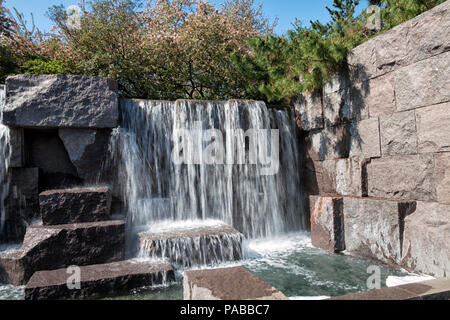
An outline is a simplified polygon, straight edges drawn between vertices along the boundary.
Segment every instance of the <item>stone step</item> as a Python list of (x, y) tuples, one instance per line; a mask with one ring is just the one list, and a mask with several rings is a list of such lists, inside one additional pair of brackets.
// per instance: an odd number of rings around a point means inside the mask
[(226, 268), (206, 270), (201, 270), (185, 271), (183, 283), (184, 296), (184, 300), (252, 300), (288, 300), (288, 298), (282, 293), (256, 276), (246, 269), (242, 267), (234, 267), (232, 268)]
[(66, 267), (72, 265), (77, 265), (81, 266), (119, 261), (124, 259), (125, 251), (125, 221), (107, 221), (99, 222), (50, 226), (28, 226), (22, 247), (18, 250), (0, 254), (0, 281), (15, 285), (24, 285), (36, 271), (45, 270), (52, 270)]
[(99, 298), (120, 294), (128, 294), (130, 290), (173, 282), (175, 278), (174, 272), (169, 262), (164, 260), (143, 261), (131, 260), (123, 261), (106, 264), (92, 265), (76, 268), (66, 268), (50, 271), (40, 271), (35, 273), (25, 287), (25, 300), (49, 300)]
[[(140, 254), (142, 257), (161, 258), (167, 258), (177, 267), (183, 268), (188, 267), (204, 265), (214, 265), (222, 263), (241, 260), (243, 255), (242, 248), (242, 244), (244, 237), (241, 233), (225, 224), (217, 224), (215, 225), (196, 225), (188, 227), (177, 227), (164, 230), (143, 232), (138, 234), (140, 245)], [(154, 226), (152, 230), (158, 230), (158, 226)]]
[(40, 211), (42, 219), (44, 225), (51, 225), (92, 222), (105, 221), (110, 219), (111, 205), (112, 197), (108, 187), (102, 187), (100, 188), (87, 188), (59, 190), (54, 190), (42, 192), (39, 196)]

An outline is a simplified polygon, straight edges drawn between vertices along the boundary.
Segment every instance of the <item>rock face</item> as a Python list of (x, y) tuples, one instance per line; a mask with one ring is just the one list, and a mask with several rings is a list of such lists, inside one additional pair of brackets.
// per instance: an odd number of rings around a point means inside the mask
[(340, 252), (345, 250), (344, 233), (343, 206), (343, 197), (332, 197), (310, 196), (311, 218), (311, 238), (313, 246), (331, 252)]
[(424, 108), (422, 108), (416, 111), (418, 140), (420, 153), (433, 152), (446, 152), (450, 151), (450, 103), (446, 103), (438, 105)]
[(53, 190), (44, 192), (39, 195), (39, 201), (41, 217), (44, 225), (55, 225), (75, 223), (94, 222), (105, 221), (110, 219), (111, 205), (112, 197), (108, 188), (87, 188), (83, 189)]
[(151, 232), (145, 232), (138, 234), (139, 238), (141, 251), (141, 256), (146, 256), (154, 258), (168, 258), (175, 265), (183, 268), (188, 267), (206, 265), (216, 265), (225, 262), (229, 262), (241, 260), (243, 256), (242, 245), (244, 236), (236, 230), (224, 224), (223, 225), (198, 227), (179, 229), (170, 229), (165, 231)]
[(83, 179), (87, 180), (98, 174), (102, 168), (102, 164), (106, 156), (110, 135), (110, 130), (70, 129), (59, 129), (59, 136), (62, 140), (67, 151), (71, 161), (77, 169), (78, 176)]
[(395, 113), (394, 115), (383, 117), (381, 119), (381, 144), (383, 157), (384, 156), (407, 154), (416, 154), (418, 150), (417, 134), (416, 127), (416, 119), (414, 111)]
[(432, 203), (418, 202), (416, 211), (405, 219), (402, 266), (410, 270), (417, 271), (432, 275), (436, 277), (448, 277), (450, 268), (450, 205), (445, 205), (437, 203)]
[(232, 268), (216, 269), (209, 270), (187, 271), (184, 272), (183, 288), (184, 290), (184, 300), (288, 300), (285, 295), (257, 277), (243, 267), (236, 267)]
[(369, 196), (374, 197), (397, 199), (431, 201), (435, 201), (435, 189), (433, 177), (434, 171), (434, 166), (433, 155), (427, 154), (420, 155), (400, 156), (389, 157), (378, 159), (374, 159), (367, 165), (368, 181), (368, 188)]
[(22, 247), (18, 250), (0, 255), (0, 277), (4, 282), (16, 285), (24, 285), (36, 271), (57, 269), (73, 265), (81, 266), (119, 261), (124, 259), (125, 249), (125, 223), (120, 221), (103, 222), (61, 225), (57, 226), (34, 226), (28, 227)]
[(323, 128), (324, 124), (324, 120), (322, 114), (322, 95), (320, 91), (316, 91), (310, 94), (303, 94), (296, 97), (292, 102), (295, 109), (299, 117), (301, 128), (306, 131)]
[(444, 204), (450, 204), (450, 151), (445, 153), (435, 154), (435, 179), (436, 189), (437, 201)]
[(87, 128), (112, 128), (117, 126), (118, 116), (117, 84), (110, 80), (96, 77), (52, 75), (16, 75), (6, 79), (6, 103), (3, 114), (3, 122), (9, 126), (18, 127), (64, 127)]
[(75, 284), (68, 279), (74, 272), (67, 268), (50, 271), (40, 271), (35, 273), (27, 284), (25, 290), (25, 300), (50, 300), (96, 298), (96, 299), (112, 295), (123, 293), (129, 294), (130, 290), (145, 287), (169, 283), (175, 280), (174, 272), (170, 264), (165, 261), (151, 261), (141, 262), (130, 260), (100, 265), (95, 265), (80, 267), (79, 272), (79, 288), (70, 289), (68, 284)]
[(404, 202), (381, 200), (366, 198), (359, 198), (345, 197), (343, 203), (345, 234), (345, 246), (347, 251), (358, 255), (376, 259), (388, 263), (401, 264), (401, 254), (402, 224), (403, 218), (415, 209), (415, 202)]

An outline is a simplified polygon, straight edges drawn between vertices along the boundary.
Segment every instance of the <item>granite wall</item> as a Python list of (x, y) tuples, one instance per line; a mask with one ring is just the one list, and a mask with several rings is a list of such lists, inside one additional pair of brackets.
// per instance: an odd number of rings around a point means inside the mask
[(346, 251), (402, 266), (410, 270), (440, 276), (450, 276), (450, 12), (450, 0), (443, 4), (355, 48), (348, 57), (347, 67), (322, 90), (297, 97), (294, 101), (299, 126), (304, 132), (306, 146), (304, 179), (310, 198), (313, 244), (331, 251)]

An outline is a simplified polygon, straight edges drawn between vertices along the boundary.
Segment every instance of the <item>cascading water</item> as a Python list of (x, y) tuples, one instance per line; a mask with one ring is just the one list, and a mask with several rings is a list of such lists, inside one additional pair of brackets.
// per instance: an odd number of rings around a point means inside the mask
[(10, 149), (10, 132), (8, 127), (2, 124), (2, 120), (3, 118), (2, 114), (3, 107), (5, 103), (5, 87), (0, 85), (0, 236), (4, 230), (6, 217), (5, 206), (4, 202), (8, 194), (9, 190), (9, 181), (8, 170), (11, 150)]
[[(179, 100), (175, 102), (132, 100), (121, 100), (122, 126), (115, 131), (110, 148), (118, 175), (115, 184), (128, 209), (128, 225), (134, 227), (153, 224), (165, 221), (219, 220), (239, 230), (248, 238), (274, 237), (290, 231), (305, 229), (300, 178), (300, 165), (295, 118), (288, 110), (268, 109), (264, 103), (249, 101), (208, 102)], [(279, 129), (280, 164), (278, 173), (274, 175), (263, 175), (263, 165), (249, 164), (249, 151), (245, 156), (245, 162), (239, 162), (239, 147), (245, 146), (248, 152), (249, 142), (244, 136), (248, 129)], [(210, 129), (218, 129), (223, 135), (226, 157), (234, 157), (234, 164), (208, 164), (204, 161), (202, 151), (219, 138), (207, 139), (204, 134)], [(173, 161), (174, 135), (181, 130), (201, 133), (192, 139), (199, 139), (201, 148), (193, 147), (183, 151), (185, 158), (194, 159), (194, 164), (178, 164)]]

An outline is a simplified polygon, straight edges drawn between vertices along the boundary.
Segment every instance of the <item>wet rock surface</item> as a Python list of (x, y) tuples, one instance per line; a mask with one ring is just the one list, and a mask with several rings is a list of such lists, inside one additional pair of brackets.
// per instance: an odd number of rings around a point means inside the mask
[[(129, 260), (106, 264), (85, 266), (81, 267), (77, 270), (65, 268), (51, 271), (40, 271), (35, 273), (27, 284), (25, 290), (25, 300), (49, 300), (99, 298), (122, 293), (128, 294), (130, 290), (145, 287), (173, 282), (175, 277), (171, 265), (165, 261), (149, 261), (141, 262), (133, 260)], [(79, 287), (69, 287), (72, 283), (69, 278), (74, 272), (79, 272)]]

